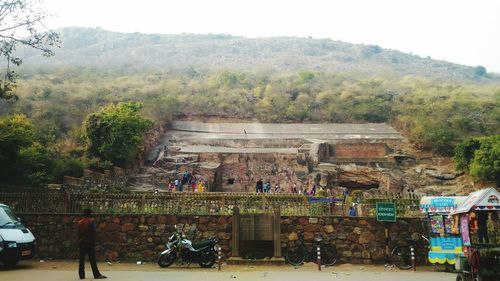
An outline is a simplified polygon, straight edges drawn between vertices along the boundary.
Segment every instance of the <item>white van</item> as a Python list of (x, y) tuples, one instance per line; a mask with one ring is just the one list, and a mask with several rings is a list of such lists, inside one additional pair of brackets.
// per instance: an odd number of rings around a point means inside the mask
[(14, 266), (22, 259), (27, 259), (33, 256), (35, 248), (35, 238), (28, 228), (23, 225), (20, 220), (7, 205), (0, 204), (0, 261), (4, 263), (5, 266), (10, 267)]

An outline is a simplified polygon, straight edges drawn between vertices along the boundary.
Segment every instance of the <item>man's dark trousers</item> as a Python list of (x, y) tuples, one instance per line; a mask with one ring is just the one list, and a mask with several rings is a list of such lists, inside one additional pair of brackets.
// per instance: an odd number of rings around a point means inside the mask
[(94, 277), (95, 278), (101, 275), (99, 271), (96, 263), (96, 259), (94, 245), (90, 245), (82, 243), (80, 243), (79, 267), (79, 277), (81, 278), (85, 278), (84, 263), (85, 259), (85, 255), (88, 255), (90, 263)]

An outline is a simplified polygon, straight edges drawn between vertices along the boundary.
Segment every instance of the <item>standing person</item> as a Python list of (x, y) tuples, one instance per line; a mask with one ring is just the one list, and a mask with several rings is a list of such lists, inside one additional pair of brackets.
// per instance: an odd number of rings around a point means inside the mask
[(269, 180), (264, 184), (264, 192), (266, 193), (270, 193), (271, 189), (271, 184)]
[(297, 185), (298, 184), (294, 183), (292, 189), (292, 193), (294, 194), (298, 193)]
[(79, 251), (79, 275), (80, 279), (85, 279), (85, 275), (84, 266), (85, 255), (88, 255), (89, 260), (92, 270), (95, 279), (106, 279), (107, 277), (101, 274), (98, 269), (96, 262), (95, 249), (95, 235), (96, 225), (94, 220), (91, 216), (91, 210), (86, 208), (83, 212), (84, 219), (83, 217), (79, 222), (78, 220), (78, 229)]
[(355, 206), (351, 206), (349, 209), (348, 215), (351, 217), (356, 217), (357, 215), (357, 213), (354, 207)]
[(482, 211), (478, 211), (477, 214), (477, 231), (478, 239), (479, 243), (489, 243), (488, 230), (487, 224), (488, 218), (488, 212)]
[(196, 179), (193, 175), (191, 178), (190, 184), (192, 189), (192, 192), (196, 192)]
[(263, 191), (263, 183), (262, 179), (259, 179), (259, 181), (257, 181), (256, 186), (256, 192), (258, 193), (262, 193)]
[(181, 192), (183, 191), (181, 181), (180, 181), (177, 179), (176, 178), (175, 183), (176, 191), (180, 191)]

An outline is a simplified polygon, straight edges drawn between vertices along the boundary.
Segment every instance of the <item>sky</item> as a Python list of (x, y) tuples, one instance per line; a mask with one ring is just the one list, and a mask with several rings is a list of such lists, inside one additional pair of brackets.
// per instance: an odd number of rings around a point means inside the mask
[(109, 31), (170, 34), (189, 33), (205, 34), (210, 33), (220, 33), (253, 37), (288, 36), (327, 38), (353, 43), (372, 44), (422, 56), (472, 66), (483, 65), (490, 71), (500, 73), (500, 0), (302, 0), (143, 0), (139, 1), (119, 0), (44, 0), (47, 11), (53, 16), (46, 21), (47, 26), (53, 29), (66, 26), (100, 27)]

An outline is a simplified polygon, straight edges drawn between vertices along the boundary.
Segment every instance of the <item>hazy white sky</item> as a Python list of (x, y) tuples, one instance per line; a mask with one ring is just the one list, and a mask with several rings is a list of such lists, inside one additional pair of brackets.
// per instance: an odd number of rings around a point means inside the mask
[(305, 0), (106, 0), (45, 0), (47, 10), (55, 16), (48, 21), (48, 27), (53, 28), (73, 26), (101, 27), (110, 31), (171, 34), (182, 33), (225, 33), (250, 37), (285, 36), (311, 36), (315, 38), (329, 38), (353, 43), (376, 44), (384, 48), (389, 48), (472, 66), (483, 65), (490, 71), (500, 72), (500, 0)]

